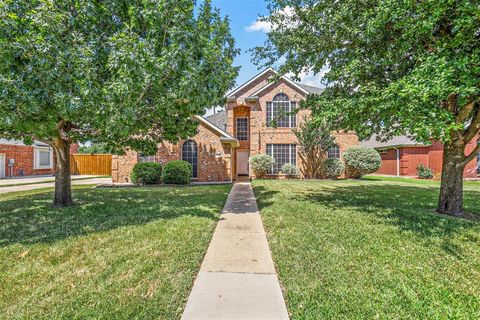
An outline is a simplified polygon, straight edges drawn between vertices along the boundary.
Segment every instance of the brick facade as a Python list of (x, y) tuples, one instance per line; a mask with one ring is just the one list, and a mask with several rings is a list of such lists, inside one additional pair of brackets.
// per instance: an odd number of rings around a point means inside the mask
[[(4, 166), (3, 170), (0, 169), (0, 175), (3, 171), (5, 177), (31, 176), (32, 175), (47, 175), (54, 174), (55, 170), (55, 159), (53, 156), (53, 165), (51, 169), (35, 169), (34, 163), (35, 159), (35, 146), (27, 146), (20, 142), (16, 141), (4, 143), (0, 143), (0, 166), (4, 160), (3, 166)], [(78, 152), (78, 144), (72, 144), (70, 151), (71, 154)], [(8, 164), (10, 159), (14, 159), (14, 164), (11, 169)]]
[[(283, 77), (275, 83), (270, 82), (275, 73), (273, 70), (265, 72), (236, 91), (234, 96), (227, 97), (226, 114), (225, 124), (216, 126), (222, 130), (226, 130), (225, 134), (230, 137), (236, 137), (236, 118), (248, 118), (248, 140), (237, 141), (233, 144), (222, 142), (219, 132), (207, 124), (201, 123), (197, 134), (190, 139), (197, 143), (198, 151), (198, 181), (230, 181), (237, 178), (237, 152), (248, 152), (249, 156), (267, 153), (266, 144), (297, 144), (297, 140), (292, 128), (273, 128), (267, 126), (266, 106), (279, 92), (287, 95), (290, 101), (300, 102), (308, 92), (303, 88)], [(130, 181), (130, 174), (133, 167), (138, 161), (138, 153), (128, 150), (124, 156), (113, 156), (112, 162), (112, 178), (114, 182), (123, 183)], [(155, 158), (150, 160), (163, 163), (173, 160), (182, 159), (181, 148), (183, 141), (177, 144), (165, 143), (160, 143)], [(348, 147), (359, 144), (356, 134), (345, 132), (335, 132), (336, 141), (342, 154)], [(297, 115), (297, 126), (309, 115), (308, 111), (302, 110)], [(301, 166), (300, 160), (297, 154), (297, 166)]]
[[(399, 171), (399, 176), (417, 176), (417, 167), (421, 164), (432, 169), (436, 177), (440, 177), (442, 169), (443, 157), (443, 143), (435, 141), (429, 146), (420, 146), (416, 147), (412, 146), (408, 147), (399, 147), (398, 149), (400, 162)], [(391, 175), (397, 175), (397, 150), (391, 148), (381, 151), (382, 165), (377, 172), (378, 174)], [(477, 178), (477, 157), (466, 166), (464, 174), (465, 178)], [(466, 153), (468, 154), (475, 148), (478, 137), (469, 143), (466, 148)]]
[[(276, 128), (267, 126), (267, 117), (266, 106), (277, 94), (282, 93), (287, 95), (290, 101), (294, 101), (298, 103), (305, 98), (306, 94), (286, 80), (282, 79), (273, 84), (270, 84), (270, 78), (274, 74), (268, 74), (263, 77), (256, 80), (249, 86), (238, 92), (236, 100), (230, 100), (227, 105), (228, 123), (227, 129), (229, 134), (235, 135), (235, 122), (236, 117), (249, 116), (249, 140), (243, 145), (241, 141), (241, 149), (248, 149), (250, 152), (250, 156), (267, 153), (266, 148), (267, 144), (299, 144), (292, 128)], [(358, 144), (358, 138), (356, 134), (348, 132), (333, 132), (332, 134), (336, 139), (336, 144), (340, 147), (341, 154), (348, 148)], [(302, 110), (297, 113), (297, 127), (311, 114), (308, 110)], [(257, 100), (250, 100), (249, 97), (260, 89), (268, 85), (270, 86), (263, 89)], [(303, 166), (297, 154), (296, 162), (299, 168)]]
[[(200, 122), (197, 134), (189, 140), (197, 142), (198, 158), (198, 181), (232, 181), (231, 164), (231, 146), (227, 143), (223, 143), (220, 139), (219, 134)], [(126, 183), (130, 182), (130, 174), (134, 166), (139, 160), (139, 154), (135, 151), (131, 150), (127, 150), (125, 155), (117, 156), (112, 156), (112, 181), (115, 183)], [(165, 163), (172, 160), (182, 160), (182, 146), (185, 141), (181, 141), (176, 144), (165, 142), (159, 143), (157, 153), (155, 157), (155, 162)]]

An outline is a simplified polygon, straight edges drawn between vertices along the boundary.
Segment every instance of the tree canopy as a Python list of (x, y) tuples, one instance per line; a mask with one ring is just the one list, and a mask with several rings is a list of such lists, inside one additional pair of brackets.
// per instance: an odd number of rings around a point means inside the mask
[[(310, 96), (302, 107), (310, 108), (315, 116), (327, 117), (339, 128), (355, 130), (362, 138), (377, 133), (383, 140), (396, 135), (406, 134), (422, 141), (440, 139), (445, 142), (448, 161), (444, 163), (444, 176), (448, 178), (463, 172), (464, 165), (472, 160), (480, 148), (465, 156), (464, 146), (479, 133), (480, 125), (480, 9), (478, 1), (462, 0), (427, 0), (423, 1), (375, 0), (272, 0), (269, 6), (270, 15), (262, 19), (272, 25), (265, 46), (255, 49), (255, 61), (269, 66), (282, 59), (281, 73), (292, 72), (297, 75), (305, 72), (327, 70), (324, 78), (327, 86), (322, 96)], [(447, 211), (462, 211), (461, 206)]]
[[(0, 136), (28, 141), (39, 140), (52, 145), (56, 151), (65, 148), (65, 144), (90, 141), (104, 143), (108, 149), (118, 151), (127, 146), (150, 152), (155, 149), (159, 140), (176, 141), (195, 134), (196, 126), (192, 116), (203, 113), (205, 108), (221, 103), (225, 92), (234, 84), (238, 69), (232, 66), (236, 51), (228, 22), (207, 0), (199, 4), (192, 0), (119, 0), (105, 1), (83, 0), (3, 0), (0, 6)], [(56, 152), (58, 162), (61, 156)]]

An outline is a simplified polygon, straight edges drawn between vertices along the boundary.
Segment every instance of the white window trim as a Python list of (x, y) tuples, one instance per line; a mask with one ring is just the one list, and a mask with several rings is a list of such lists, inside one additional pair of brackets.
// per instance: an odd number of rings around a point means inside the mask
[[(49, 169), (53, 169), (53, 153), (51, 148), (49, 147), (34, 147), (34, 170)], [(48, 166), (41, 166), (39, 162), (40, 161), (39, 152), (42, 151), (48, 151), (50, 155), (50, 165)]]

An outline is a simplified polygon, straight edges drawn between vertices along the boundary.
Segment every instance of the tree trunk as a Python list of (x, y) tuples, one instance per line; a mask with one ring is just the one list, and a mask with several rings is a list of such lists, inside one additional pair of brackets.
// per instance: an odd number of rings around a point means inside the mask
[(442, 214), (457, 216), (460, 216), (464, 214), (463, 209), (463, 177), (465, 166), (461, 163), (465, 158), (465, 144), (453, 141), (451, 142), (446, 142), (444, 146), (442, 175), (441, 178), (441, 186), (437, 211)]
[(53, 145), (55, 153), (56, 158), (55, 179), (55, 191), (53, 207), (65, 207), (73, 205), (71, 187), (70, 160), (70, 142), (59, 138), (54, 141)]

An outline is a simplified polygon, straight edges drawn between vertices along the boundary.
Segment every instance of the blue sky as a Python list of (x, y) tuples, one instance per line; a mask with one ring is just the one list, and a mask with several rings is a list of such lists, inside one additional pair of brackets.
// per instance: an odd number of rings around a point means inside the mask
[[(264, 22), (257, 21), (258, 17), (269, 13), (267, 7), (268, 2), (265, 0), (212, 0), (212, 5), (220, 9), (222, 15), (230, 17), (232, 34), (236, 40), (236, 46), (242, 51), (235, 61), (235, 65), (242, 66), (237, 81), (237, 85), (241, 85), (259, 72), (258, 68), (251, 62), (252, 56), (248, 50), (257, 46), (262, 46), (266, 39), (266, 33), (269, 29), (269, 25)], [(302, 83), (315, 86), (322, 86), (321, 81), (321, 74), (316, 75), (310, 72), (305, 74), (299, 75)]]
[(254, 31), (247, 31), (248, 27), (254, 23), (260, 15), (264, 15), (268, 14), (267, 6), (267, 2), (262, 0), (213, 0), (212, 5), (220, 9), (223, 16), (228, 15), (231, 21), (231, 27), (232, 33), (236, 41), (236, 46), (242, 51), (235, 61), (235, 65), (241, 66), (239, 76), (237, 79), (237, 85), (241, 84), (257, 74), (259, 69), (251, 61), (251, 54), (247, 50), (256, 46), (260, 46), (264, 43), (266, 36), (264, 30)]

